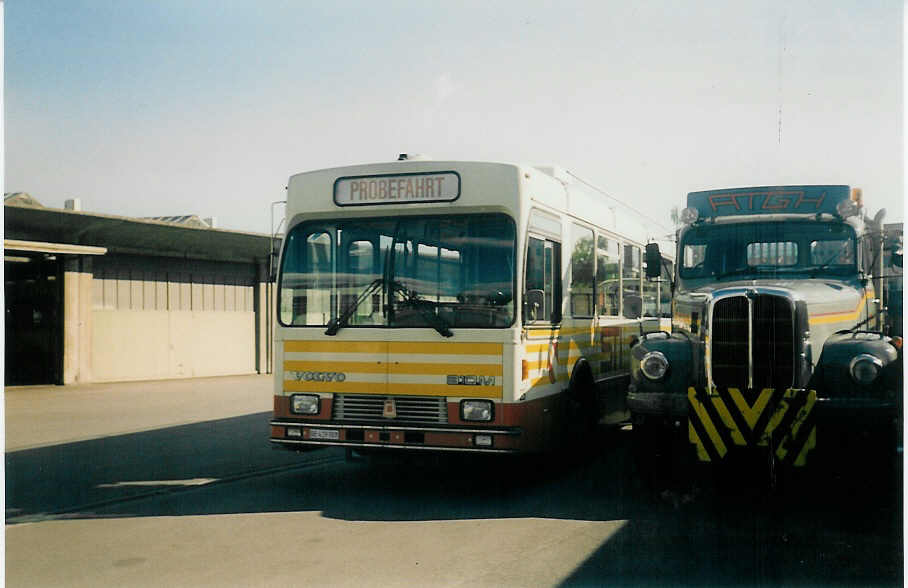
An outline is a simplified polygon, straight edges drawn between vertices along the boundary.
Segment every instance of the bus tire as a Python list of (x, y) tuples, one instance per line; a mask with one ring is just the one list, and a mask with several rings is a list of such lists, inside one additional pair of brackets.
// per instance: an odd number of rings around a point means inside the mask
[(599, 416), (596, 404), (594, 383), (590, 369), (586, 362), (578, 362), (571, 376), (568, 392), (566, 428), (568, 433), (568, 439), (575, 444), (581, 444), (588, 443), (596, 431), (596, 426), (599, 420)]

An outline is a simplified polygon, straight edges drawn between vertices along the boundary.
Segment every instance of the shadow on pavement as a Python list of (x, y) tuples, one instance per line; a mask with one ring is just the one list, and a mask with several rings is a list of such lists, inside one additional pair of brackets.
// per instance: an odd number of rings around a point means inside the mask
[(145, 482), (199, 479), (217, 479), (275, 466), (294, 464), (299, 461), (292, 454), (273, 451), (267, 441), (271, 412), (267, 412), (143, 432), (5, 453), (6, 517), (52, 513), (78, 506), (146, 494), (155, 487), (141, 484)]
[[(631, 458), (629, 432), (619, 430), (601, 435), (596, 452), (520, 459), (450, 455), (437, 457), (420, 455), (345, 462), (343, 450), (335, 448), (299, 453), (271, 449), (268, 443), (268, 412), (242, 417), (6, 454), (7, 522), (18, 522), (47, 513), (67, 511), (66, 518), (87, 518), (312, 512), (347, 521), (413, 521), (536, 518), (594, 521), (625, 521), (624, 526), (577, 568), (564, 585), (797, 584), (901, 585), (902, 573), (902, 505), (900, 472), (881, 482), (871, 469), (851, 474), (834, 473), (794, 481), (772, 498), (747, 479), (730, 479), (719, 485), (701, 480), (694, 483), (640, 476)], [(167, 485), (179, 480), (215, 482), (194, 486)], [(161, 483), (133, 486), (134, 481)]]

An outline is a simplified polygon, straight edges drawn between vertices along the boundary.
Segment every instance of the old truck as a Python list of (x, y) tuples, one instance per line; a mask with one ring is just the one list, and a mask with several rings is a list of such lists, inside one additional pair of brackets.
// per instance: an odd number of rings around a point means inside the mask
[[(878, 296), (884, 279), (882, 225), (883, 210), (873, 218), (866, 217), (861, 190), (843, 185), (805, 185), (708, 190), (689, 193), (678, 232), (673, 287), (671, 331), (642, 335), (632, 348), (632, 378), (627, 399), (635, 436), (657, 452), (668, 443), (686, 447), (688, 456), (698, 462), (729, 462), (747, 454), (760, 456), (773, 472), (787, 466), (804, 466), (827, 445), (855, 447), (873, 440), (891, 452), (901, 443), (902, 351), (901, 328), (887, 323), (886, 310)], [(659, 245), (651, 244), (646, 250), (647, 277), (659, 277)]]

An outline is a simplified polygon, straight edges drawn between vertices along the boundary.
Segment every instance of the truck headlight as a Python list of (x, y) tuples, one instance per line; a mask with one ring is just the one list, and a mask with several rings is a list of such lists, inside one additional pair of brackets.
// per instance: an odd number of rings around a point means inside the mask
[(858, 384), (867, 385), (875, 381), (883, 367), (882, 361), (878, 358), (869, 354), (861, 354), (852, 359), (849, 366), (850, 373), (853, 380)]
[(488, 400), (463, 400), (460, 405), (461, 419), (465, 421), (490, 421), (493, 419), (494, 411), (493, 403)]
[(298, 394), (291, 395), (291, 413), (311, 415), (319, 414), (320, 410), (320, 399), (318, 395)]
[(664, 354), (658, 351), (650, 351), (644, 355), (640, 362), (640, 368), (642, 373), (650, 380), (659, 380), (666, 374), (669, 363)]

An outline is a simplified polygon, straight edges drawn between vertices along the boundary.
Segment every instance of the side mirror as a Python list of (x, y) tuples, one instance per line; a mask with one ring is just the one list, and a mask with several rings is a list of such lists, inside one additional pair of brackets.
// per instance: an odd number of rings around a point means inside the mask
[(902, 268), (903, 266), (903, 256), (902, 249), (898, 249), (892, 253), (890, 258), (890, 262), (892, 266)]
[(646, 276), (649, 279), (659, 278), (661, 275), (661, 271), (662, 257), (660, 252), (658, 243), (650, 243), (645, 246)]

